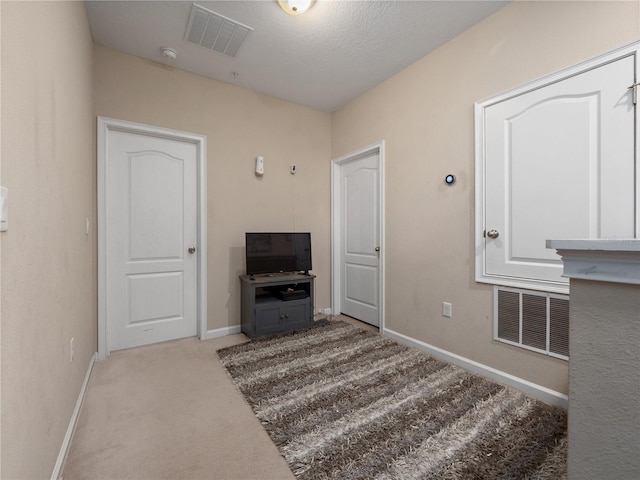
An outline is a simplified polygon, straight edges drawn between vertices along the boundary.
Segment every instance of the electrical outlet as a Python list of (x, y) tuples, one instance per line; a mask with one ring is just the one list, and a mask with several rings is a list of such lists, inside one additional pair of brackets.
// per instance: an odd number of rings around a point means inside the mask
[(451, 318), (452, 316), (452, 304), (447, 302), (443, 302), (442, 305), (442, 314), (443, 316)]
[(73, 363), (75, 355), (74, 346), (74, 338), (73, 336), (70, 340), (70, 363)]

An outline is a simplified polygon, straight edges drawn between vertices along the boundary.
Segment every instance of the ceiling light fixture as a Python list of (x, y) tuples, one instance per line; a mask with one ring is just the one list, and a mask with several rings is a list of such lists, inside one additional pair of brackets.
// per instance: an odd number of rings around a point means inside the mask
[(316, 0), (277, 0), (282, 9), (289, 14), (294, 15), (300, 15), (306, 12), (313, 4)]

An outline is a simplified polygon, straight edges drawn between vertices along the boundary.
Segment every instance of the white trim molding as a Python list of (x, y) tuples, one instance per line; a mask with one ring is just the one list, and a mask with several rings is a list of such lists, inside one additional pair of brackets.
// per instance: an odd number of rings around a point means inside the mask
[(207, 331), (204, 339), (210, 339), (222, 337), (230, 335), (235, 334), (241, 333), (241, 325), (234, 325), (232, 326), (226, 327), (210, 330)]
[(192, 133), (104, 117), (98, 117), (97, 128), (97, 175), (98, 205), (98, 354), (97, 360), (105, 360), (109, 355), (107, 315), (107, 269), (106, 220), (107, 216), (106, 207), (106, 167), (108, 142), (107, 138), (110, 131), (124, 132), (175, 140), (194, 144), (197, 149), (197, 177), (198, 190), (197, 194), (198, 248), (198, 266), (197, 279), (198, 283), (197, 320), (198, 335), (201, 340), (207, 338), (207, 169), (207, 147), (206, 136)]
[(378, 169), (379, 177), (378, 181), (379, 197), (379, 232), (380, 244), (379, 279), (379, 321), (378, 326), (381, 332), (384, 331), (385, 319), (384, 307), (385, 303), (385, 190), (385, 141), (376, 143), (334, 159), (331, 164), (331, 264), (332, 268), (331, 277), (331, 311), (336, 315), (340, 313), (340, 293), (341, 283), (340, 279), (341, 237), (341, 231), (340, 220), (341, 216), (340, 173), (341, 166), (349, 162), (369, 154), (378, 153)]
[(558, 406), (568, 410), (568, 396), (559, 392), (550, 389), (488, 366), (415, 339), (389, 329), (386, 329), (382, 334), (402, 344), (415, 348), (431, 355), (436, 358), (443, 360), (507, 386), (512, 387), (525, 393), (546, 403)]
[(90, 359), (89, 365), (72, 414), (60, 449), (51, 477), (51, 480), (57, 480), (60, 476), (62, 472), (62, 468), (64, 464), (75, 428), (79, 417), (86, 393), (88, 384), (97, 355), (95, 352)]
[(563, 275), (565, 277), (587, 280), (631, 284), (640, 284), (640, 239), (605, 239), (601, 240), (547, 240), (547, 248), (555, 248), (562, 258), (564, 266)]

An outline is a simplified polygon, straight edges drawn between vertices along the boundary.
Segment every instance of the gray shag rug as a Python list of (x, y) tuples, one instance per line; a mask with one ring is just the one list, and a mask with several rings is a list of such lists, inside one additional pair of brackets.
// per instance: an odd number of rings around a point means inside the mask
[(222, 349), (217, 354), (296, 476), (305, 479), (566, 479), (566, 411), (531, 398), (518, 391), (498, 384), (369, 331), (338, 321), (304, 330)]

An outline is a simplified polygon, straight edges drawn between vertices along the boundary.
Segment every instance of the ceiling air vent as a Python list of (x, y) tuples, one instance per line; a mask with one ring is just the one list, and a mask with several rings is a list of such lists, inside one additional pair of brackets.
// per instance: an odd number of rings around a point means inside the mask
[(185, 36), (186, 41), (229, 56), (235, 57), (248, 35), (253, 29), (202, 7), (194, 3), (192, 9)]

